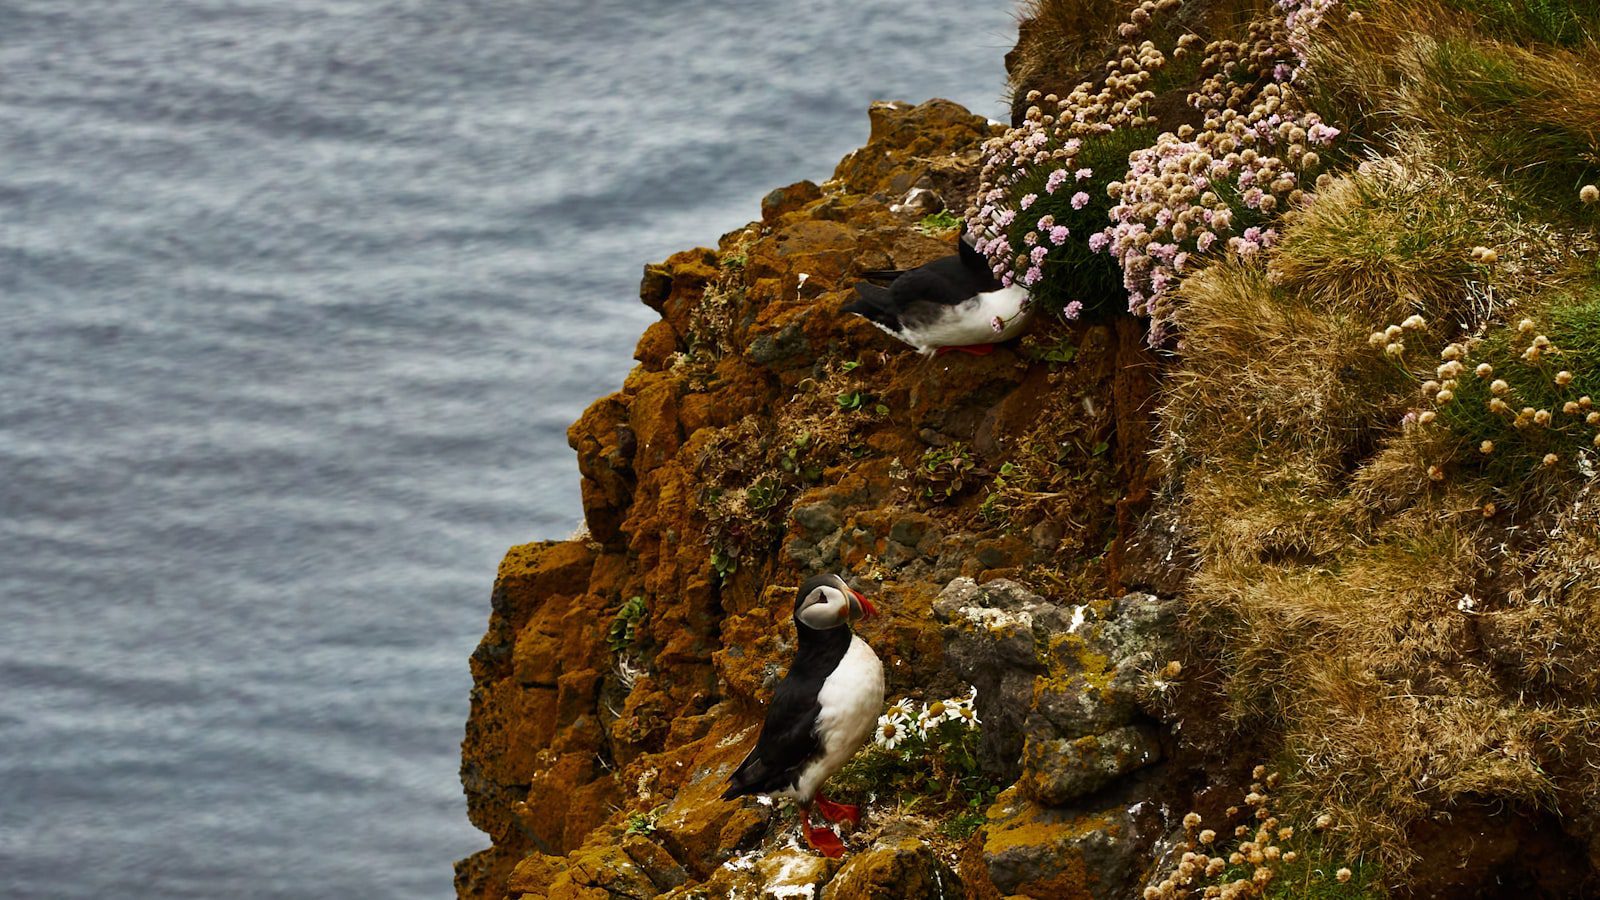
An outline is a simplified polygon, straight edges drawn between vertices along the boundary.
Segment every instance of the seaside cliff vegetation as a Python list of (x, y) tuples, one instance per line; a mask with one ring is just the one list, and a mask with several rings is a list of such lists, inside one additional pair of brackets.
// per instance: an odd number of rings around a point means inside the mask
[[(960, 897), (976, 898), (1575, 897), (1600, 892), (1600, 6), (1578, 0), (1030, 0), (1010, 55), (1013, 123), (998, 126), (944, 101), (873, 104), (869, 143), (840, 162), (831, 179), (773, 190), (755, 223), (645, 269), (640, 299), (657, 312), (621, 390), (595, 402), (568, 433), (579, 460), (586, 528), (576, 539), (513, 547), (500, 567), (487, 634), (477, 651), (462, 770), (472, 820), (494, 843), (456, 869), (461, 898)], [(867, 812), (842, 861), (806, 852), (783, 805), (718, 800), (792, 651), (791, 592), (812, 573), (848, 573), (885, 613), (860, 629), (885, 662), (890, 699), (876, 739), (832, 783)], [(1027, 335), (985, 357), (921, 357), (840, 309), (863, 270), (912, 267), (949, 253), (964, 230), (1005, 282), (1027, 285), (1040, 312)]]

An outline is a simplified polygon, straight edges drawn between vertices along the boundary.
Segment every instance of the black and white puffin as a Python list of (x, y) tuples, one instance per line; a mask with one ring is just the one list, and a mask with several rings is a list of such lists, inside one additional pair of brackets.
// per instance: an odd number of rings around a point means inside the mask
[(844, 844), (828, 826), (813, 827), (809, 816), (813, 805), (828, 822), (847, 820), (858, 824), (860, 814), (857, 806), (831, 802), (820, 794), (820, 788), (868, 739), (884, 706), (884, 669), (874, 651), (848, 627), (853, 620), (878, 614), (872, 603), (837, 575), (814, 576), (798, 589), (793, 616), (799, 643), (793, 663), (777, 687), (755, 746), (730, 777), (724, 800), (757, 793), (796, 801), (808, 844), (830, 858), (843, 855)]
[[(878, 270), (862, 273), (867, 280), (856, 284), (857, 298), (843, 306), (841, 311), (864, 316), (875, 326), (926, 355), (953, 350), (984, 356), (993, 350), (993, 345), (1019, 335), (1026, 325), (1030, 310), (1026, 309), (1027, 290), (1019, 285), (1004, 286), (994, 275), (986, 258), (962, 238), (958, 238), (959, 252), (908, 271)], [(889, 281), (885, 288), (873, 281)]]

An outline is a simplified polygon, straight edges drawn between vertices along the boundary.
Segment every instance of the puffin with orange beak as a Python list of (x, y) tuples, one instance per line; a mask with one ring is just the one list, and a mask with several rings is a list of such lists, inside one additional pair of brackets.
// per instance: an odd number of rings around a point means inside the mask
[(874, 651), (850, 629), (850, 622), (878, 614), (873, 604), (836, 574), (814, 576), (798, 589), (793, 616), (799, 640), (794, 662), (777, 687), (755, 747), (732, 774), (724, 800), (757, 793), (796, 801), (808, 844), (830, 858), (842, 856), (845, 846), (829, 826), (813, 827), (809, 816), (813, 807), (829, 822), (859, 823), (860, 812), (857, 806), (831, 802), (820, 794), (821, 786), (867, 741), (883, 708), (885, 686), (882, 665)]

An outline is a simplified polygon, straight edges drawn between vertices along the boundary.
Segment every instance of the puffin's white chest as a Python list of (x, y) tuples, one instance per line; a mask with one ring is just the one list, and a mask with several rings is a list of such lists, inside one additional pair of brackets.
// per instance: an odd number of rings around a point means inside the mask
[[(913, 327), (906, 327), (898, 337), (926, 356), (941, 347), (996, 343), (1008, 340), (1021, 333), (1029, 317), (1021, 309), (1029, 294), (1023, 286), (1013, 285), (997, 291), (981, 293), (962, 303), (945, 308), (937, 318)], [(1004, 322), (1002, 331), (996, 333), (992, 323), (997, 317)]]
[(883, 708), (885, 687), (881, 662), (871, 648), (854, 634), (850, 646), (834, 671), (826, 678), (818, 695), (819, 712), (814, 729), (823, 748), (820, 756), (801, 771), (794, 790), (788, 794), (808, 803), (823, 781), (841, 767), (868, 740)]

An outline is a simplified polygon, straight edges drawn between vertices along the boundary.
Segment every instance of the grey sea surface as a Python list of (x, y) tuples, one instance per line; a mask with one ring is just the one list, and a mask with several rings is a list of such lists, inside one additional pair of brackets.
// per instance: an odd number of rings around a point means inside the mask
[(456, 769), (470, 682), (466, 659), (483, 631), (496, 562), (509, 544), (568, 536), (580, 522), (576, 467), (563, 432), (588, 402), (621, 384), (636, 337), (654, 316), (635, 299), (640, 267), (755, 219), (764, 191), (806, 177), (824, 179), (842, 153), (864, 141), (871, 99), (947, 97), (1000, 117), (1004, 54), (1016, 35), (1009, 3), (862, 0), (774, 3), (643, 0), (0, 0), (0, 895), (20, 898), (449, 897), (452, 861), (488, 845), (468, 823)]

